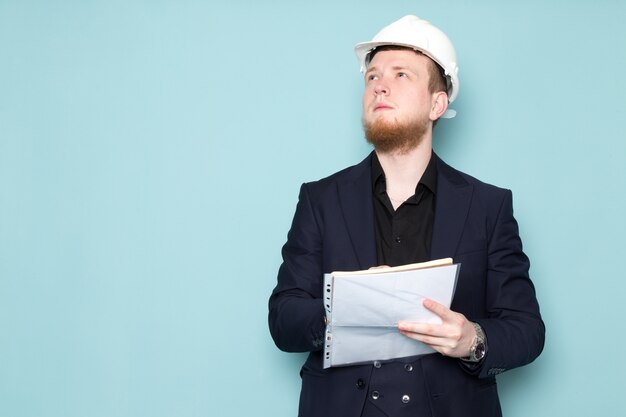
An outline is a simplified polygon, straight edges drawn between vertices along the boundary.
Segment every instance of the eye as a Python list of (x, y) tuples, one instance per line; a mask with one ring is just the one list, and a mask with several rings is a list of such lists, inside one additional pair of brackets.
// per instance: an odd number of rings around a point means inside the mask
[(378, 79), (378, 75), (371, 73), (373, 74), (369, 74), (366, 78), (367, 81), (373, 81)]
[(404, 72), (398, 72), (397, 75), (398, 78), (407, 78), (408, 76), (408, 74)]

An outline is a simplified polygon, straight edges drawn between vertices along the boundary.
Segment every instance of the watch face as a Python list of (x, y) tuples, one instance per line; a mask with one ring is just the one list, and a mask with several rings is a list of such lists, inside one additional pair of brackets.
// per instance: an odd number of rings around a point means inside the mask
[(478, 343), (475, 348), (474, 353), (475, 358), (478, 360), (482, 359), (484, 357), (485, 353), (485, 347), (484, 343)]

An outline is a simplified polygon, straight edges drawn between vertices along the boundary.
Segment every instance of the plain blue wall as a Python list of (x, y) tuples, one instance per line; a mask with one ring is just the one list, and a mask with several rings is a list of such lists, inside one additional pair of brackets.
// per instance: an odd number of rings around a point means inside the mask
[(360, 128), (361, 79), (352, 47), (372, 37), (380, 27), (410, 12), (428, 19), (448, 33), (458, 49), (461, 83), (457, 118), (439, 123), (434, 147), (446, 161), (484, 180), (513, 189), (516, 210), (547, 327), (546, 351), (534, 364), (498, 377), (506, 416), (618, 416), (623, 408), (624, 344), (623, 318), (626, 161), (624, 118), (626, 111), (626, 3), (619, 1), (406, 1), (38, 1), (0, 1), (0, 416), (295, 416), (303, 355), (278, 352), (267, 331), (266, 307), (301, 183), (322, 177), (361, 160), (369, 151)]

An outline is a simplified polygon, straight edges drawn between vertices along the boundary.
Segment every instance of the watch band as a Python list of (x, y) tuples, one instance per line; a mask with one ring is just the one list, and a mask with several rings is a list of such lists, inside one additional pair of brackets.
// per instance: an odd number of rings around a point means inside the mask
[(465, 358), (460, 359), (467, 362), (477, 362), (481, 361), (484, 357), (486, 353), (486, 338), (481, 326), (478, 323), (472, 322), (476, 332), (476, 336), (470, 350), (469, 356)]

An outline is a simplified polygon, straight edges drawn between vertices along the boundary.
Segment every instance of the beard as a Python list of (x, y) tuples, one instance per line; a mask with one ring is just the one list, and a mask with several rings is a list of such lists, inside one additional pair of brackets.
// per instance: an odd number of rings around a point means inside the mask
[(363, 120), (363, 128), (367, 142), (373, 145), (376, 150), (383, 153), (398, 152), (404, 155), (419, 146), (428, 130), (430, 123), (428, 116), (420, 119), (416, 119), (403, 124), (396, 121), (392, 122), (385, 121), (380, 118), (370, 122)]

